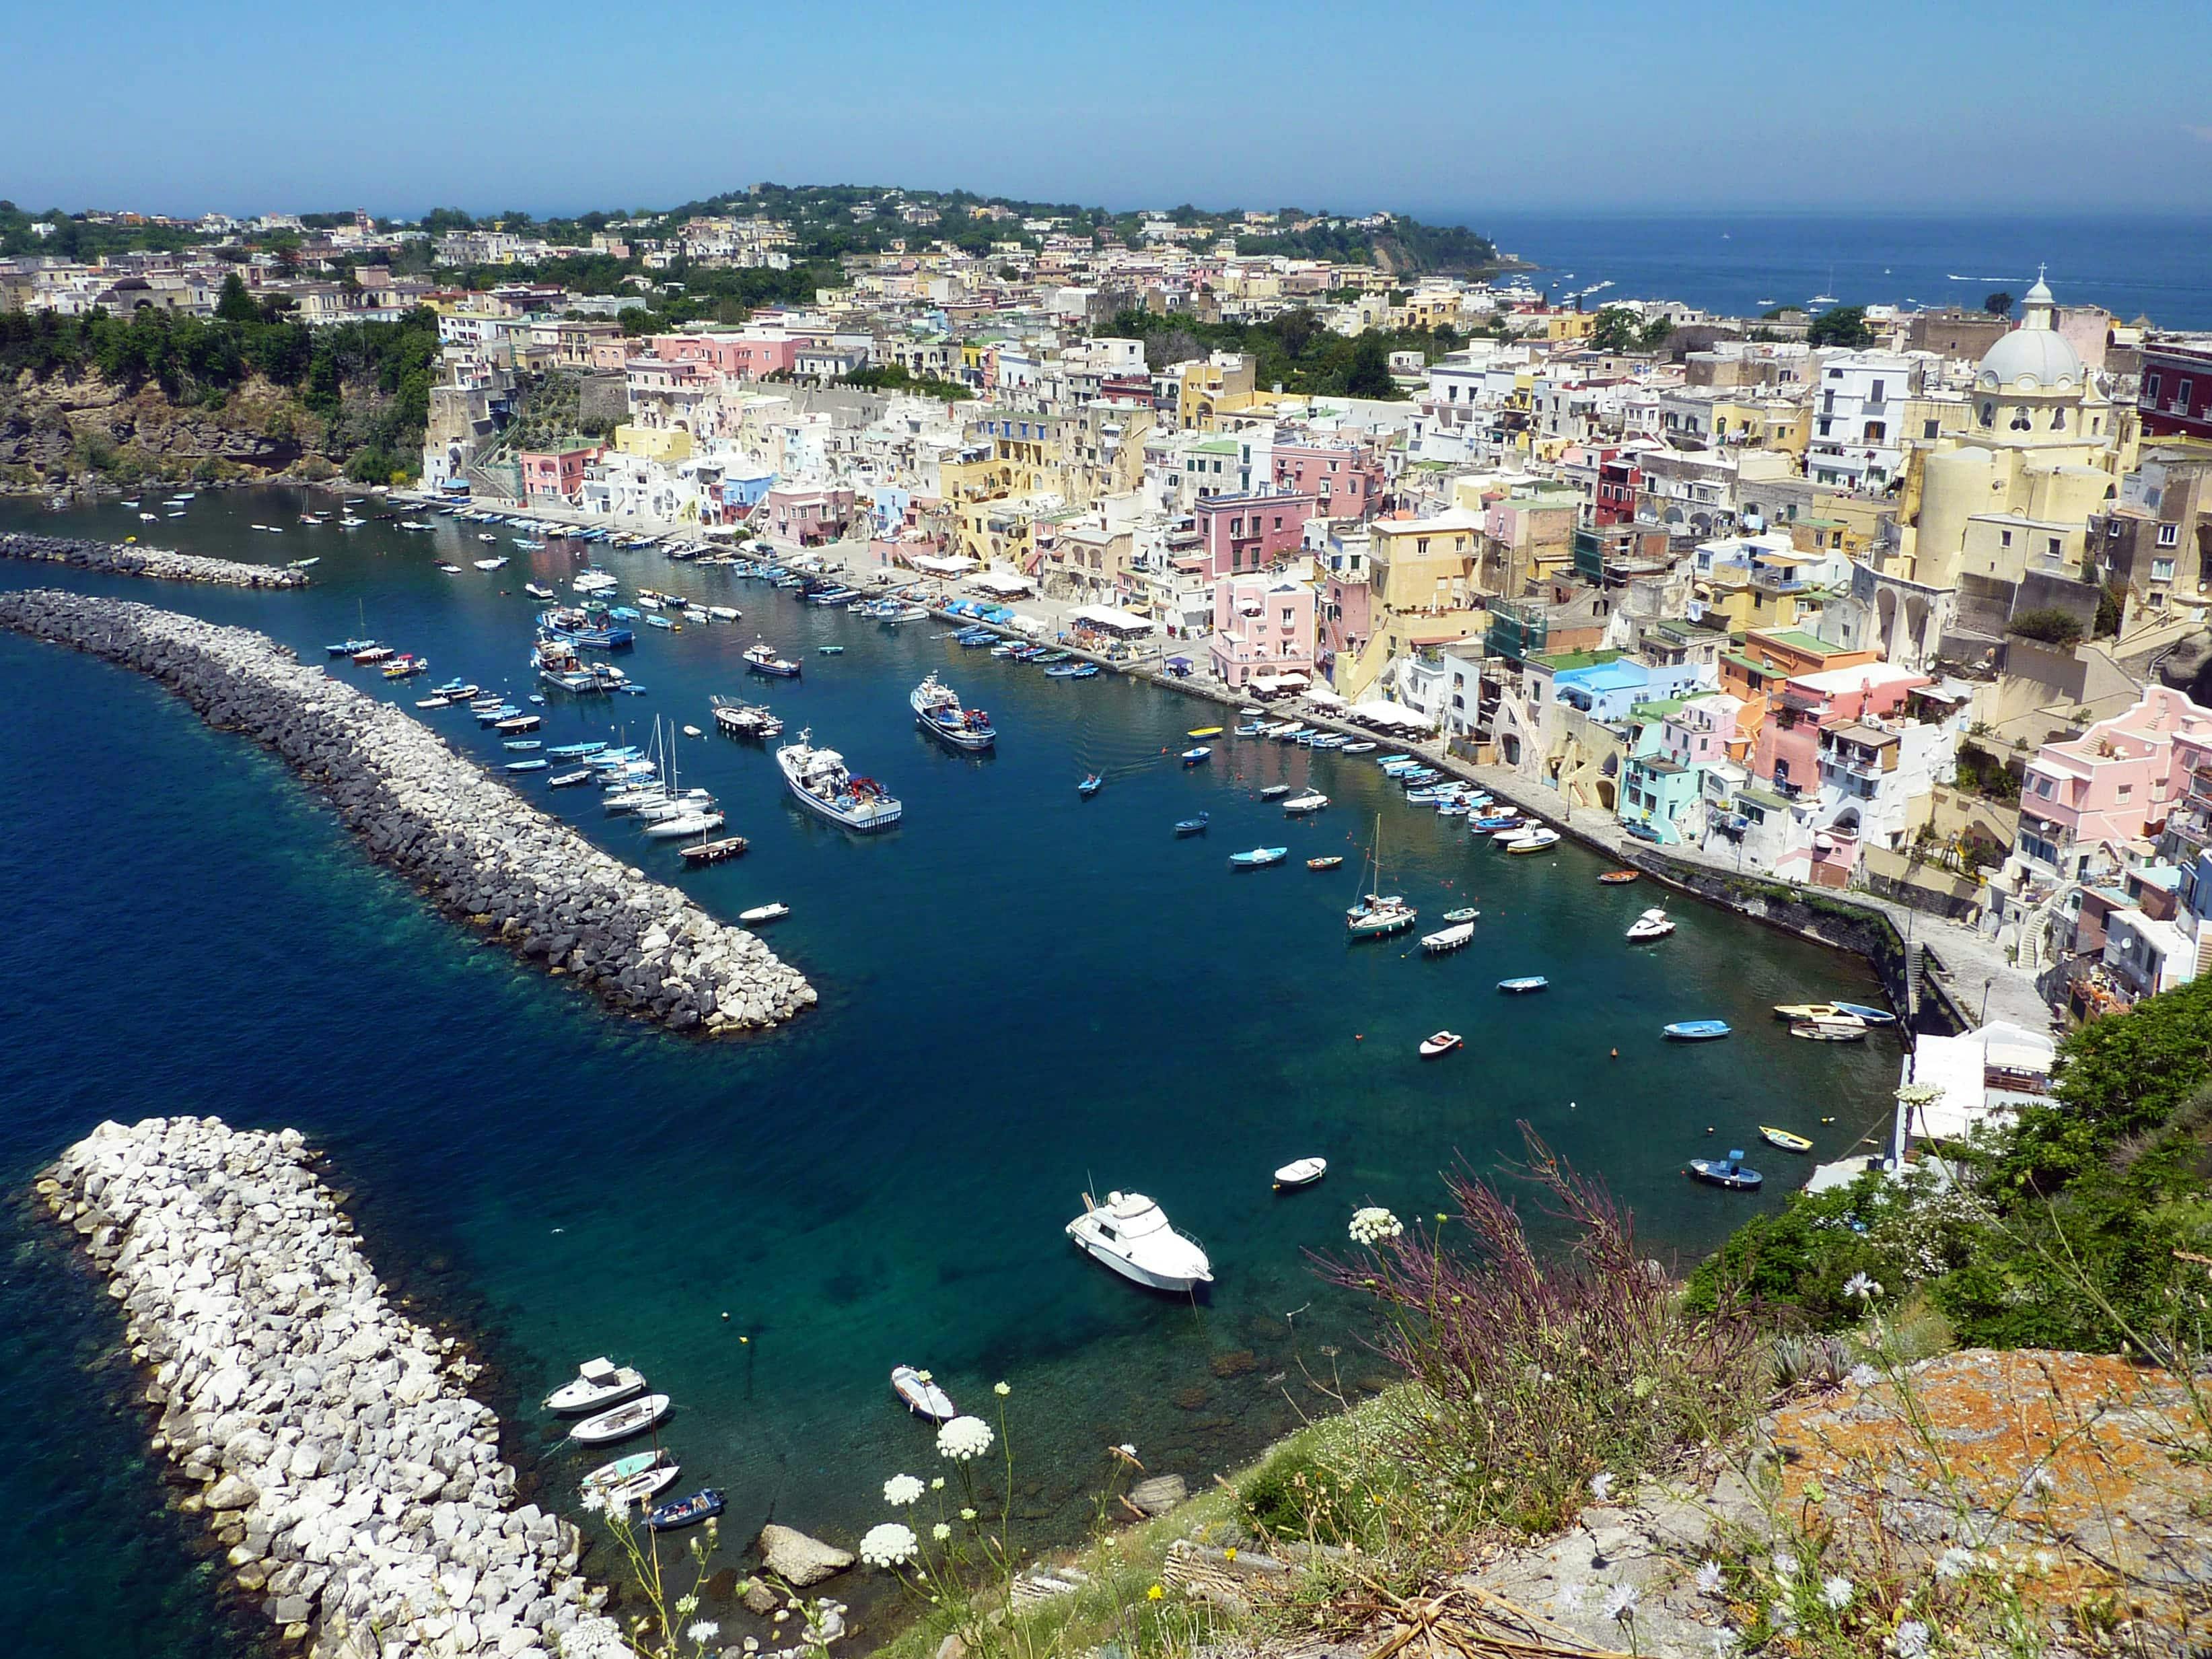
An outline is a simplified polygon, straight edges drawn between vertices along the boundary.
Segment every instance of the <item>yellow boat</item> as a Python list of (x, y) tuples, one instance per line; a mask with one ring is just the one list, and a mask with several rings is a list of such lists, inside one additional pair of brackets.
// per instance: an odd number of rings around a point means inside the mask
[(1806, 1152), (1812, 1150), (1813, 1142), (1808, 1139), (1781, 1128), (1761, 1125), (1759, 1130), (1764, 1139), (1774, 1146), (1796, 1152)]
[(1816, 1004), (1775, 1005), (1773, 1010), (1778, 1018), (1795, 1022), (1831, 1021), (1853, 1018), (1847, 1011), (1832, 1003)]
[(1218, 725), (1190, 730), (1186, 735), (1192, 739), (1206, 739), (1221, 735), (1224, 728)]

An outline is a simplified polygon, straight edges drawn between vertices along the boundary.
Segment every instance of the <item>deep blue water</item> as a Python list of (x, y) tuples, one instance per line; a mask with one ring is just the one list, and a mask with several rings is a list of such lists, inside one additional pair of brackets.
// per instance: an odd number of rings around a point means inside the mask
[(1993, 290), (2023, 295), (2043, 264), (2061, 304), (2100, 304), (2125, 320), (2144, 313), (2166, 328), (2212, 328), (2212, 220), (2198, 217), (1722, 213), (1650, 215), (1534, 214), (1474, 208), (1420, 216), (1474, 227), (1504, 250), (1543, 267), (1531, 280), (1559, 297), (1608, 280), (1614, 285), (1584, 298), (1586, 308), (1623, 298), (1672, 298), (1722, 314), (1745, 315), (1830, 293), (1844, 304), (1888, 303), (1978, 307)]
[[(683, 742), (684, 776), (715, 787), (752, 852), (683, 883), (720, 915), (775, 897), (794, 908), (772, 939), (820, 988), (821, 1007), (767, 1039), (710, 1047), (629, 1024), (428, 912), (405, 884), (374, 867), (279, 763), (124, 670), (0, 635), (8, 708), (0, 842), (14, 912), (0, 937), (0, 1181), (10, 1189), (98, 1120), (187, 1110), (301, 1128), (327, 1149), (385, 1269), (484, 1328), (523, 1449), (555, 1443), (526, 1401), (599, 1352), (637, 1362), (678, 1401), (668, 1434), (692, 1479), (730, 1492), (729, 1556), (769, 1516), (847, 1537), (878, 1518), (880, 1481), (930, 1461), (926, 1436), (891, 1406), (884, 1377), (895, 1362), (928, 1364), (964, 1403), (1010, 1379), (1023, 1511), (1040, 1528), (1073, 1523), (1107, 1443), (1136, 1442), (1151, 1467), (1200, 1478), (1232, 1465), (1318, 1403), (1301, 1374), (1366, 1376), (1358, 1313), (1321, 1294), (1301, 1252), (1337, 1247), (1357, 1204), (1433, 1210), (1441, 1169), (1515, 1154), (1522, 1118), (1631, 1202), (1653, 1247), (1693, 1255), (1759, 1204), (1689, 1185), (1680, 1160), (1779, 1118), (1838, 1152), (1884, 1114), (1896, 1047), (1795, 1043), (1765, 1010), (1784, 997), (1876, 994), (1864, 965), (1695, 905), (1662, 946), (1630, 949), (1620, 932), (1651, 895), (1600, 889), (1585, 852), (1512, 860), (1401, 800), (1370, 763), (1228, 738), (1209, 769), (1182, 770), (1172, 753), (1219, 710), (1114, 677), (1072, 684), (953, 647), (933, 623), (896, 631), (653, 555), (605, 553), (623, 578), (738, 605), (745, 623), (646, 635), (627, 664), (651, 696), (548, 709), (549, 742), (666, 715), (711, 729), (709, 692), (761, 694), (905, 798), (907, 821), (890, 836), (853, 840), (790, 807), (766, 753), (714, 737)], [(0, 1292), (15, 1388), (0, 1425), (0, 1613), (51, 1652), (190, 1657), (242, 1650), (163, 1495), (112, 1357), (120, 1324), (84, 1273), (16, 1224)], [(497, 574), (435, 573), (486, 550), (451, 525), (432, 537), (295, 525), (301, 491), (203, 496), (161, 539), (185, 550), (266, 560), (320, 555), (312, 589), (267, 595), (64, 574), (0, 561), (0, 584), (68, 583), (261, 628), (311, 659), (362, 625), (448, 672), (524, 689), (531, 611), (521, 581), (566, 579), (564, 555), (522, 555)], [(1212, 1249), (1220, 1281), (1205, 1305), (1152, 1298), (1073, 1255), (1060, 1234), (1086, 1182), (1150, 1191)], [(1432, 962), (1406, 940), (1347, 946), (1339, 916), (1379, 817), (1389, 883), (1435, 915), (1462, 902), (1483, 909), (1474, 946)], [(950, 757), (914, 730), (906, 694), (933, 667), (995, 716), (1001, 752), (982, 762)], [(520, 786), (668, 879), (678, 860), (600, 814), (593, 794)], [(120, 536), (141, 526), (116, 507), (56, 515), (15, 504), (0, 523)], [(746, 684), (738, 658), (759, 629), (807, 666), (798, 684)], [(1258, 786), (1314, 780), (1336, 803), (1317, 819), (1287, 823)], [(1268, 1171), (1312, 1152), (1334, 1166), (1320, 1188), (1275, 1198)], [(1656, 1027), (1692, 1015), (1734, 1022), (1729, 1043), (1670, 1048)], [(466, 750), (501, 757), (464, 712), (425, 716)], [(1417, 1040), (1446, 1024), (1468, 1035), (1468, 1052), (1424, 1066)], [(1227, 853), (1285, 842), (1287, 866), (1232, 875)], [(1547, 972), (1549, 995), (1501, 999), (1497, 978)], [(554, 1450), (544, 1467), (564, 1501), (581, 1460)], [(1176, 842), (1171, 822), (1204, 809), (1212, 833)], [(1086, 804), (1073, 785), (1095, 768), (1109, 785)], [(1324, 876), (1298, 861), (1325, 850), (1350, 859)]]

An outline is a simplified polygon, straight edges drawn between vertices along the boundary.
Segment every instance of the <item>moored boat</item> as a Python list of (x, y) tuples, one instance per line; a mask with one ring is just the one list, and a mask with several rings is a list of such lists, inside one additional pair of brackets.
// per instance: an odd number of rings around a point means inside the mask
[(801, 664), (777, 656), (773, 647), (763, 641), (744, 652), (743, 658), (749, 672), (772, 678), (799, 678), (802, 672)]
[(1425, 1060), (1436, 1058), (1462, 1047), (1464, 1040), (1461, 1035), (1446, 1030), (1438, 1030), (1419, 1044), (1419, 1055)]
[(891, 1389), (912, 1413), (939, 1423), (948, 1421), (959, 1413), (949, 1394), (933, 1380), (930, 1373), (906, 1364), (894, 1366), (890, 1375)]
[(1663, 908), (1655, 907), (1644, 911), (1626, 932), (1626, 939), (1632, 942), (1645, 942), (1666, 937), (1675, 931), (1676, 925), (1667, 915)]
[(665, 1454), (663, 1449), (653, 1449), (623, 1455), (590, 1471), (580, 1479), (580, 1487), (583, 1492), (608, 1490), (633, 1480), (649, 1470), (661, 1466)]
[(1176, 822), (1174, 827), (1174, 835), (1179, 838), (1200, 835), (1206, 832), (1210, 823), (1210, 813), (1201, 812), (1194, 817)]
[(1309, 790), (1304, 793), (1284, 800), (1283, 809), (1286, 816), (1307, 816), (1325, 809), (1329, 802), (1329, 796), (1317, 791)]
[(725, 1512), (726, 1500), (721, 1492), (709, 1488), (653, 1510), (647, 1516), (645, 1524), (648, 1529), (655, 1532), (677, 1529), (700, 1523)]
[(1855, 1017), (1869, 1026), (1887, 1026), (1897, 1024), (1899, 1017), (1893, 1012), (1867, 1005), (1839, 1001), (1833, 1006), (1843, 1013)]
[(1547, 851), (1558, 844), (1561, 838), (1558, 831), (1540, 825), (1506, 839), (1503, 842), (1504, 850), (1510, 854), (1529, 854)]
[(1542, 975), (1527, 975), (1500, 980), (1497, 988), (1500, 992), (1515, 994), (1533, 993), (1548, 988), (1548, 977)]
[(1842, 1042), (1864, 1041), (1869, 1030), (1863, 1022), (1853, 1018), (1847, 1017), (1843, 1018), (1798, 1021), (1790, 1024), (1789, 1034), (1793, 1037), (1819, 1042)]
[(1424, 936), (1420, 942), (1425, 951), (1430, 954), (1443, 954), (1462, 948), (1473, 939), (1475, 930), (1473, 921), (1465, 921), (1445, 928), (1437, 933)]
[(1724, 1159), (1694, 1158), (1689, 1161), (1686, 1172), (1695, 1179), (1730, 1190), (1747, 1191), (1759, 1189), (1763, 1181), (1761, 1174), (1743, 1165), (1741, 1149), (1735, 1149)]
[(1641, 872), (1632, 869), (1616, 869), (1601, 874), (1596, 878), (1600, 885), (1625, 885), (1638, 880)]
[(665, 1417), (671, 1406), (671, 1397), (665, 1394), (652, 1394), (637, 1398), (579, 1422), (571, 1429), (569, 1437), (582, 1444), (606, 1443), (631, 1437), (652, 1428)]
[(1287, 848), (1264, 848), (1230, 855), (1228, 862), (1233, 869), (1249, 869), (1265, 867), (1281, 862), (1287, 854)]
[(718, 862), (743, 854), (750, 845), (745, 837), (732, 836), (682, 848), (679, 852), (687, 863), (696, 866)]
[(1328, 1166), (1327, 1159), (1319, 1156), (1298, 1158), (1276, 1170), (1273, 1175), (1273, 1188), (1279, 1191), (1293, 1190), (1316, 1183), (1326, 1175)]
[(1343, 855), (1325, 855), (1307, 860), (1307, 866), (1310, 871), (1321, 872), (1339, 867), (1344, 861)]
[(1800, 1153), (1809, 1152), (1814, 1145), (1810, 1139), (1773, 1126), (1762, 1125), (1759, 1127), (1761, 1137), (1771, 1145), (1782, 1149)]
[(1480, 910), (1471, 907), (1465, 907), (1444, 912), (1442, 919), (1449, 924), (1454, 924), (1474, 921), (1480, 916)]
[(996, 734), (987, 711), (964, 707), (955, 690), (942, 683), (933, 671), (910, 694), (910, 703), (919, 725), (945, 747), (957, 752), (980, 753), (994, 748)]
[(797, 742), (776, 749), (775, 757), (792, 795), (805, 807), (839, 826), (864, 834), (885, 830), (896, 823), (902, 815), (902, 803), (872, 779), (851, 775), (842, 755), (833, 750), (811, 746), (811, 730), (803, 729)]
[(1662, 1027), (1663, 1036), (1674, 1041), (1711, 1041), (1727, 1037), (1730, 1033), (1730, 1028), (1725, 1022), (1717, 1019), (1698, 1019), (1670, 1023)]
[(632, 1367), (617, 1365), (603, 1356), (586, 1362), (579, 1367), (577, 1376), (549, 1395), (543, 1402), (544, 1408), (563, 1415), (588, 1415), (643, 1393), (647, 1386), (644, 1376)]
[(1259, 798), (1265, 802), (1283, 799), (1292, 793), (1293, 786), (1286, 784), (1276, 784), (1263, 787), (1259, 793)]
[(1182, 764), (1188, 767), (1203, 763), (1209, 759), (1212, 752), (1211, 746), (1200, 744), (1183, 751), (1180, 757)]
[(1209, 1258), (1198, 1242), (1174, 1228), (1158, 1203), (1143, 1194), (1115, 1191), (1101, 1206), (1085, 1193), (1084, 1213), (1067, 1224), (1065, 1231), (1078, 1248), (1134, 1282), (1154, 1289), (1184, 1293), (1213, 1280)]

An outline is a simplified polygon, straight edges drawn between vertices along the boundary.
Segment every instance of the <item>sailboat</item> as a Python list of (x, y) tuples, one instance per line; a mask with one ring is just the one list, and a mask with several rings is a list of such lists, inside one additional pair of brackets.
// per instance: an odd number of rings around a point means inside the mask
[(1377, 891), (1382, 884), (1380, 855), (1380, 817), (1378, 813), (1369, 860), (1363, 863), (1362, 875), (1366, 878), (1371, 865), (1373, 886), (1346, 909), (1348, 931), (1354, 939), (1381, 937), (1412, 927), (1419, 912), (1399, 896), (1385, 896)]

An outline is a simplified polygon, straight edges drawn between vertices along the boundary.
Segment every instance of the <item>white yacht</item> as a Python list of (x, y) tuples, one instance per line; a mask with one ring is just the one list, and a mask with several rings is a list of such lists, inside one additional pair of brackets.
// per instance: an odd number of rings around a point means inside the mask
[(864, 833), (884, 829), (896, 823), (902, 814), (902, 804), (872, 779), (852, 776), (838, 751), (811, 746), (811, 730), (803, 729), (797, 742), (777, 748), (775, 756), (793, 795), (806, 808), (841, 826)]
[(1662, 907), (1645, 909), (1626, 931), (1625, 938), (1632, 943), (1662, 939), (1675, 930), (1675, 925)]
[(543, 1403), (546, 1408), (561, 1414), (583, 1414), (602, 1410), (644, 1392), (647, 1382), (641, 1374), (631, 1367), (617, 1367), (604, 1356), (583, 1363), (576, 1378), (550, 1394)]
[(1199, 1243), (1175, 1229), (1158, 1204), (1142, 1194), (1110, 1192), (1103, 1206), (1085, 1194), (1085, 1212), (1066, 1224), (1066, 1232), (1077, 1247), (1134, 1282), (1164, 1291), (1186, 1292), (1202, 1284), (1213, 1282), (1208, 1257)]

